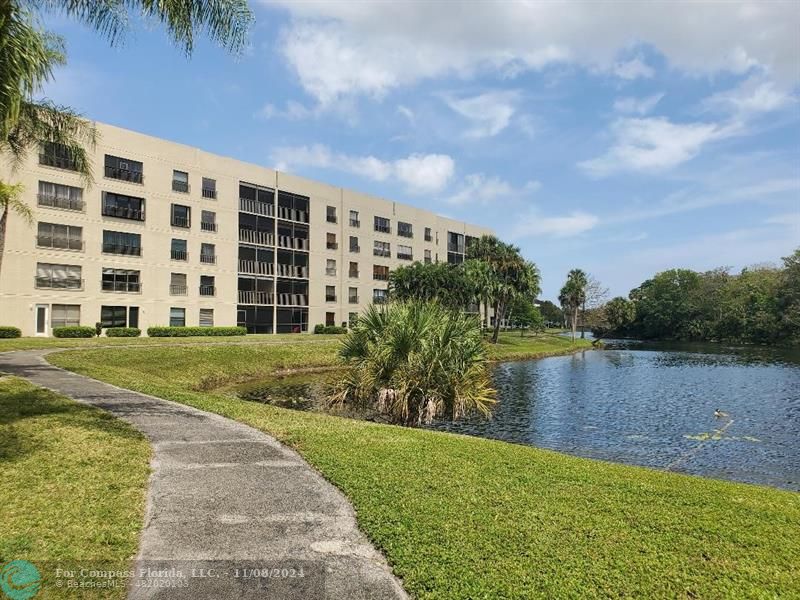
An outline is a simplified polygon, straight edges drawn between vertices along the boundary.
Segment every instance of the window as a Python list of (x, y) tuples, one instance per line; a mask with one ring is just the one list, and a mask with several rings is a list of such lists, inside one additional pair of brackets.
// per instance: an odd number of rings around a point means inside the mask
[(386, 302), (388, 295), (388, 291), (385, 289), (373, 289), (373, 303), (378, 304), (383, 304)]
[(200, 258), (200, 262), (206, 264), (216, 264), (215, 244), (202, 243), (201, 245)]
[(352, 278), (358, 278), (359, 276), (359, 270), (358, 263), (356, 262), (350, 262), (349, 265), (349, 277)]
[(173, 170), (172, 186), (172, 190), (177, 192), (184, 193), (188, 193), (189, 191), (188, 173), (176, 170)]
[(80, 305), (68, 304), (53, 304), (51, 308), (52, 309), (51, 322), (51, 327), (80, 326)]
[(351, 253), (359, 253), (360, 249), (358, 237), (353, 236), (349, 236), (349, 249)]
[(349, 303), (354, 304), (358, 304), (359, 300), (358, 295), (358, 288), (354, 287), (348, 287), (348, 299)]
[(39, 206), (78, 211), (84, 211), (85, 204), (82, 199), (82, 189), (76, 187), (48, 182), (43, 181), (39, 181), (39, 185), (37, 198)]
[(186, 228), (190, 228), (190, 223), (191, 211), (190, 207), (182, 205), (172, 204), (171, 207), (171, 222), (172, 226)]
[(201, 230), (209, 232), (217, 232), (216, 213), (212, 211), (205, 211), (205, 210), (201, 212)]
[(129, 313), (128, 326), (138, 328), (139, 326), (139, 308), (135, 306), (129, 307)]
[(38, 289), (66, 289), (79, 290), (83, 288), (81, 266), (74, 265), (43, 263), (37, 263), (37, 270), (35, 280), (35, 287)]
[(326, 259), (326, 275), (331, 276), (335, 276), (337, 272), (336, 260), (332, 259)]
[(216, 180), (214, 179), (203, 177), (202, 180), (202, 198), (215, 199), (217, 198)]
[(205, 309), (201, 308), (199, 311), (199, 327), (214, 327), (214, 309)]
[(389, 279), (389, 266), (373, 265), (373, 279), (376, 280), (385, 281)]
[(391, 257), (390, 244), (389, 242), (374, 241), (374, 245), (373, 252), (374, 256), (385, 257)]
[(187, 275), (183, 273), (171, 273), (170, 284), (170, 295), (187, 295), (188, 291), (187, 284)]
[(427, 264), (431, 264), (432, 262), (431, 254), (431, 250), (425, 248), (424, 253), (424, 263)]
[(105, 216), (141, 221), (145, 221), (144, 204), (144, 199), (110, 192), (103, 192), (102, 205), (101, 213)]
[(376, 216), (374, 219), (374, 227), (375, 231), (386, 233), (391, 233), (390, 219), (385, 218)]
[(102, 248), (103, 253), (120, 255), (141, 256), (142, 251), (141, 244), (141, 234), (104, 230)]
[(326, 245), (327, 249), (332, 250), (338, 250), (338, 244), (336, 240), (336, 233), (327, 233), (326, 238)]
[(397, 258), (404, 260), (413, 260), (413, 250), (411, 246), (398, 245), (397, 250)]
[(37, 246), (42, 247), (58, 249), (79, 250), (83, 250), (82, 231), (81, 227), (39, 222), (37, 229)]
[(351, 227), (360, 227), (359, 212), (354, 210), (349, 210), (349, 223)]
[(101, 286), (103, 291), (121, 292), (128, 293), (137, 293), (141, 292), (140, 270), (132, 270), (108, 268), (102, 268), (102, 275)]
[(186, 323), (185, 318), (185, 308), (171, 307), (170, 312), (169, 326), (174, 327), (185, 327)]
[(333, 312), (326, 312), (326, 326), (335, 326), (335, 313)]
[(431, 228), (427, 227), (425, 228), (424, 229), (424, 239), (427, 243), (432, 241), (432, 232)]
[(62, 144), (51, 142), (47, 142), (42, 145), (39, 157), (39, 163), (42, 165), (71, 170), (77, 170), (76, 164), (73, 156), (68, 147)]
[(127, 307), (123, 306), (105, 306), (101, 306), (101, 316), (100, 321), (103, 328), (118, 327), (127, 327)]
[(105, 177), (141, 184), (143, 183), (143, 164), (140, 162), (110, 155), (105, 155)]
[(184, 261), (188, 260), (187, 240), (182, 239), (171, 239), (171, 259), (173, 260)]
[(336, 207), (332, 206), (326, 206), (326, 218), (327, 222), (336, 224), (338, 221), (336, 211)]
[(403, 237), (412, 238), (413, 236), (413, 228), (412, 224), (403, 222), (398, 222), (398, 235)]
[(325, 291), (325, 296), (326, 302), (336, 302), (336, 293), (335, 286), (326, 286)]
[(200, 296), (215, 296), (216, 292), (215, 283), (215, 277), (213, 276), (202, 275), (200, 278), (200, 285), (199, 292)]

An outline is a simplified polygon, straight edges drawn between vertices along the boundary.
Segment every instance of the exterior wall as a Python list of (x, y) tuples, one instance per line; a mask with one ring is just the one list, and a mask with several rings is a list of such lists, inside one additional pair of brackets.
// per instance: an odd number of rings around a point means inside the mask
[[(423, 260), (425, 248), (431, 250), (432, 260), (447, 261), (447, 232), (452, 231), (478, 237), (489, 230), (440, 217), (431, 212), (212, 154), (197, 149), (99, 123), (100, 140), (93, 156), (94, 182), (89, 186), (73, 171), (41, 165), (33, 151), (26, 164), (15, 172), (3, 171), (3, 180), (23, 183), (25, 202), (34, 210), (34, 221), (83, 226), (84, 248), (79, 251), (36, 247), (36, 222), (32, 227), (15, 214), (9, 216), (0, 272), (0, 324), (19, 326), (27, 336), (35, 333), (36, 304), (80, 304), (80, 324), (91, 325), (100, 320), (101, 306), (139, 306), (139, 328), (169, 324), (170, 307), (186, 308), (186, 326), (198, 325), (200, 308), (214, 309), (214, 325), (235, 325), (237, 320), (239, 188), (240, 181), (310, 197), (309, 329), (326, 320), (326, 313), (334, 312), (336, 325), (348, 321), (349, 313), (358, 312), (372, 301), (373, 289), (386, 289), (387, 281), (373, 281), (373, 263), (393, 268), (412, 262), (396, 258), (398, 244), (413, 246), (413, 260)], [(79, 290), (36, 289), (34, 281), (38, 262), (78, 265), (82, 268), (83, 287)], [(38, 181), (45, 181), (83, 188), (83, 212), (37, 206)], [(102, 192), (113, 192), (145, 198), (145, 221), (141, 222), (101, 215)], [(101, 272), (104, 267), (140, 270), (142, 286), (140, 294), (101, 290)], [(102, 230), (141, 233), (141, 257), (103, 254)], [(140, 184), (104, 177), (104, 156), (108, 154), (143, 162), (144, 183)], [(191, 228), (185, 229), (170, 226), (172, 203), (191, 206)], [(186, 273), (188, 290), (187, 296), (170, 295), (170, 273)], [(188, 262), (170, 260), (172, 238), (188, 241)], [(172, 191), (173, 170), (189, 172), (189, 193)], [(216, 290), (215, 297), (199, 296), (200, 275), (214, 275)], [(199, 257), (202, 242), (216, 245), (217, 264), (200, 264)], [(217, 232), (207, 232), (200, 229), (201, 210), (216, 212)], [(203, 176), (216, 180), (217, 200), (202, 197), (201, 183)], [(372, 256), (375, 239), (391, 243), (391, 258)], [(391, 219), (391, 234), (376, 232), (373, 225), (375, 215)], [(398, 220), (413, 224), (413, 239), (396, 234)], [(326, 222), (326, 207), (336, 207), (337, 224)], [(336, 302), (326, 302), (325, 292), (328, 285), (336, 286)], [(350, 227), (349, 210), (359, 211), (360, 227)], [(358, 236), (360, 252), (352, 253), (349, 249), (349, 236)], [(327, 233), (336, 233), (337, 250), (326, 248)], [(358, 288), (359, 304), (348, 303), (349, 287)], [(336, 275), (326, 274), (326, 259), (336, 259)], [(349, 278), (349, 261), (359, 264), (359, 278)], [(424, 242), (424, 227), (432, 228), (433, 241)]]

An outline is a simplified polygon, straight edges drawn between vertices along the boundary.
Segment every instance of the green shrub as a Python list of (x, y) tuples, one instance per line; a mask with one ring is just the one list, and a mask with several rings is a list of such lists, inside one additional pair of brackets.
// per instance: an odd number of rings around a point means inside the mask
[(326, 326), (323, 324), (316, 324), (314, 328), (313, 333), (316, 334), (323, 334)]
[(183, 337), (206, 336), (244, 336), (247, 332), (245, 327), (177, 327), (155, 326), (147, 329), (147, 335), (151, 337)]
[(141, 335), (141, 331), (139, 328), (129, 327), (114, 327), (106, 329), (106, 333), (107, 337), (138, 337)]
[(95, 325), (95, 336), (100, 337), (102, 333), (103, 326), (101, 322), (96, 322)]
[(347, 333), (347, 328), (339, 326), (329, 326), (321, 324), (317, 324), (313, 329), (314, 334), (343, 334)]
[(53, 328), (53, 336), (59, 338), (91, 338), (95, 336), (95, 328), (88, 326), (65, 326), (63, 327), (57, 327)]
[(19, 328), (10, 326), (0, 326), (0, 338), (17, 338), (21, 337), (21, 331)]

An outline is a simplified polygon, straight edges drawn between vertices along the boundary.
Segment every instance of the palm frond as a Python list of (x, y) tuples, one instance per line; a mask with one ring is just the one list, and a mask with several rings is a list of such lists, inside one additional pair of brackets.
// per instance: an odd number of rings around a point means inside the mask
[(23, 218), (28, 224), (32, 224), (34, 220), (32, 209), (24, 202), (21, 199), (23, 188), (22, 184), (8, 184), (0, 181), (0, 215), (6, 216), (9, 213), (14, 213)]

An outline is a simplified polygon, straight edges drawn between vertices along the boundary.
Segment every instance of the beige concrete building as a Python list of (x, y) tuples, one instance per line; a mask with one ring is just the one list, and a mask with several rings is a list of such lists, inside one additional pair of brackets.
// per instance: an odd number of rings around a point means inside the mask
[(100, 139), (93, 156), (94, 182), (87, 186), (58, 147), (45, 146), (15, 173), (4, 171), (3, 180), (23, 183), (25, 202), (33, 209), (35, 222), (31, 225), (14, 213), (8, 219), (0, 273), (0, 325), (18, 326), (25, 335), (51, 335), (53, 327), (72, 324), (147, 327), (157, 325), (245, 325), (250, 333), (306, 332), (318, 323), (345, 324), (368, 304), (385, 299), (389, 271), (415, 261), (462, 261), (468, 240), (491, 231), (442, 217), (428, 211), (294, 176), (98, 122)]

